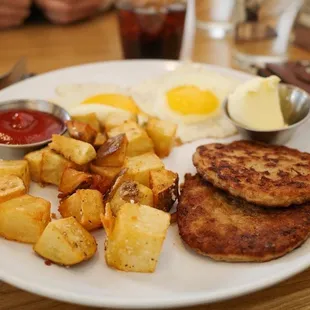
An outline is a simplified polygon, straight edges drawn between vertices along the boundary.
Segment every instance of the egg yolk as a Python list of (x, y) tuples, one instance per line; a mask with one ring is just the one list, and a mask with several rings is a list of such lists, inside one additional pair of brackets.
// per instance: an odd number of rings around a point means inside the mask
[(131, 97), (126, 96), (118, 94), (100, 94), (93, 96), (86, 99), (81, 103), (84, 104), (101, 104), (128, 111), (132, 113), (136, 114), (140, 111), (139, 110), (137, 106)]
[(209, 114), (215, 111), (219, 107), (219, 102), (216, 96), (210, 91), (203, 91), (197, 87), (193, 85), (187, 86), (182, 86), (174, 88), (168, 91), (166, 95), (167, 97), (169, 107), (174, 111), (180, 114), (185, 115), (198, 114), (200, 115)]

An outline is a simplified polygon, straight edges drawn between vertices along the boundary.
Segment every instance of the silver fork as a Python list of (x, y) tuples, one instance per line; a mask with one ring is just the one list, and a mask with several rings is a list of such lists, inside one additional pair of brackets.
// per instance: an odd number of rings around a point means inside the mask
[(23, 79), (27, 74), (26, 63), (26, 59), (23, 57), (17, 61), (10, 71), (0, 77), (0, 90), (10, 85)]

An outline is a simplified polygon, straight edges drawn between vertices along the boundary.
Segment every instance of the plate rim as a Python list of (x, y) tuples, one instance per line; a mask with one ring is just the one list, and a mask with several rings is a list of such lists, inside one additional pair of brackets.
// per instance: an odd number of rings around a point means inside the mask
[[(83, 295), (72, 292), (62, 292), (62, 290), (57, 288), (50, 288), (36, 283), (28, 282), (21, 277), (11, 275), (0, 267), (0, 279), (9, 284), (26, 291), (56, 300), (87, 306), (131, 309), (136, 308), (144, 309), (152, 307), (165, 308), (192, 306), (202, 304), (208, 304), (213, 302), (226, 300), (255, 292), (271, 286), (283, 281), (305, 270), (310, 266), (310, 262), (306, 261), (280, 273), (266, 277), (254, 282), (234, 288), (225, 289), (220, 292), (193, 292), (185, 296), (181, 293), (176, 300), (175, 294), (169, 298), (165, 297), (161, 299), (137, 298), (116, 299), (115, 297), (103, 296), (95, 299), (91, 296)], [(43, 77), (69, 70), (74, 70), (101, 65), (119, 65), (122, 63), (149, 63), (165, 65), (169, 66), (171, 64), (175, 67), (186, 63), (175, 60), (165, 60), (150, 59), (146, 60), (117, 60), (93, 62), (70, 66), (46, 72), (14, 84), (0, 91), (0, 95), (8, 90), (17, 87), (30, 80), (34, 81)], [(193, 62), (192, 64), (216, 71), (220, 73), (229, 74), (245, 78), (255, 77), (255, 75), (250, 74), (227, 67), (224, 67), (212, 64)]]

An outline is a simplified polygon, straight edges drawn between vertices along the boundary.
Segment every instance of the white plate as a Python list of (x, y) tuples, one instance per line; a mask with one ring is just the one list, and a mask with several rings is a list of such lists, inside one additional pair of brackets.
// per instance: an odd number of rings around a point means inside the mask
[[(106, 266), (104, 258), (104, 234), (103, 230), (94, 233), (99, 245), (98, 251), (93, 259), (75, 267), (65, 268), (56, 265), (46, 266), (43, 259), (36, 256), (30, 246), (0, 239), (0, 279), (22, 289), (52, 298), (74, 303), (87, 305), (126, 308), (152, 308), (182, 306), (216, 301), (238, 296), (272, 285), (310, 267), (310, 242), (306, 242), (303, 246), (282, 258), (266, 263), (231, 263), (217, 262), (196, 254), (184, 246), (179, 237), (176, 224), (169, 229), (156, 272), (152, 274), (125, 273), (113, 270)], [(169, 61), (123, 61), (91, 64), (59, 70), (38, 76), (12, 86), (0, 92), (0, 101), (17, 98), (37, 98), (48, 99), (53, 97), (56, 86), (63, 83), (88, 82), (115, 83), (126, 86), (132, 85), (150, 77), (175, 69), (178, 63)], [(177, 172), (182, 176), (187, 172), (195, 172), (190, 158), (197, 145), (213, 140), (204, 140), (176, 148), (165, 162), (168, 168)], [(55, 187), (49, 186), (43, 189), (32, 183), (31, 194), (51, 200), (54, 213), (57, 209), (57, 191)], [(302, 135), (297, 133), (290, 145), (305, 151), (310, 151), (310, 145), (307, 141), (306, 134)], [(218, 72), (245, 80), (251, 76), (233, 70), (211, 66), (205, 66)], [(309, 130), (307, 123), (301, 130)]]

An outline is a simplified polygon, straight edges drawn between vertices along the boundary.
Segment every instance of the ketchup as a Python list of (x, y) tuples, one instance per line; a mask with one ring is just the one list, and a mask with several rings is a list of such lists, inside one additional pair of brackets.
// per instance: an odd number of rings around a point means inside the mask
[(26, 110), (12, 109), (10, 110), (0, 111), (0, 144), (29, 144), (43, 141), (51, 138), (52, 134), (57, 134), (61, 133), (65, 126), (63, 121), (52, 115), (48, 113), (38, 111), (30, 110)]

